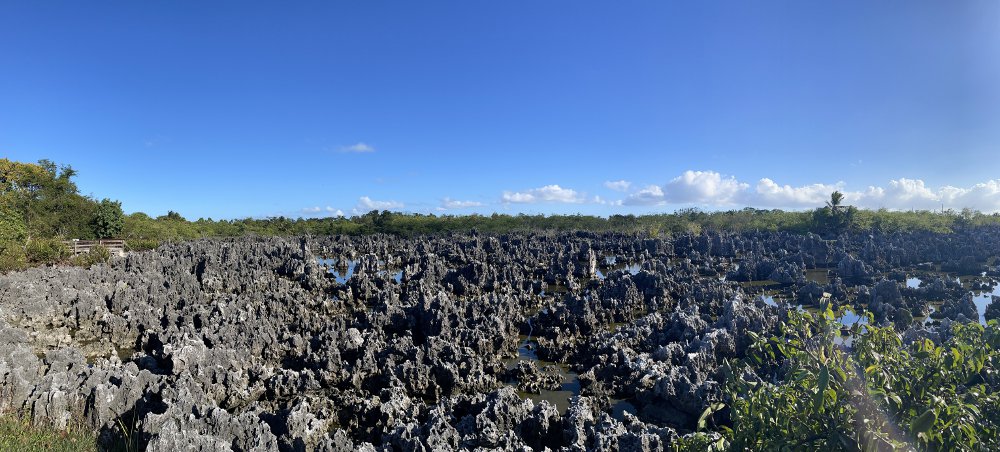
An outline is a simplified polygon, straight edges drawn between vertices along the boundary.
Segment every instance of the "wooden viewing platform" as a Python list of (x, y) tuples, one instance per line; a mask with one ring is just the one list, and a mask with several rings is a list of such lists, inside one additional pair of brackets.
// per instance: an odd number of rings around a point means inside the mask
[(74, 255), (84, 254), (89, 253), (92, 248), (96, 246), (102, 246), (112, 253), (121, 256), (125, 254), (125, 240), (112, 240), (70, 240), (64, 242), (70, 249)]

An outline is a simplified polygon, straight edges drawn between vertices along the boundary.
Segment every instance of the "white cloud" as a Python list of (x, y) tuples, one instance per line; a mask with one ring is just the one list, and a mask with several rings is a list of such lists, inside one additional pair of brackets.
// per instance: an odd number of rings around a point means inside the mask
[(375, 148), (372, 146), (363, 142), (359, 142), (352, 145), (346, 146), (342, 146), (339, 148), (340, 152), (353, 153), (370, 153), (375, 152)]
[(405, 207), (403, 203), (395, 201), (383, 201), (373, 200), (367, 196), (360, 197), (357, 205), (351, 210), (355, 214), (363, 214), (375, 210), (398, 210)]
[(502, 196), (502, 200), (505, 202), (516, 203), (526, 203), (535, 202), (535, 196), (529, 193), (513, 192), (505, 191)]
[(569, 188), (563, 188), (558, 185), (548, 185), (538, 188), (532, 189), (522, 192), (516, 192), (504, 191), (501, 200), (506, 203), (525, 203), (548, 202), (571, 203), (583, 203), (586, 199), (583, 195)]
[(984, 211), (993, 212), (1000, 211), (1000, 178), (977, 184), (967, 189), (956, 189), (953, 192), (954, 187), (946, 187), (942, 190), (945, 196), (945, 204), (954, 208), (973, 207)]
[[(824, 206), (833, 190), (844, 194), (844, 204), (863, 208), (899, 210), (919, 209), (932, 210), (943, 208), (958, 210), (968, 207), (988, 213), (1000, 212), (1000, 178), (964, 187), (947, 185), (938, 187), (929, 186), (921, 179), (900, 178), (891, 180), (881, 186), (877, 185), (854, 191), (849, 190), (844, 182), (829, 183), (823, 182), (799, 185), (782, 184), (770, 178), (761, 178), (753, 185), (713, 171), (686, 171), (662, 185), (649, 185), (639, 188), (628, 182), (629, 191), (622, 199), (610, 200), (553, 184), (521, 191), (504, 191), (497, 209), (510, 210), (513, 204), (548, 203), (585, 204), (595, 206), (680, 206), (694, 204), (710, 208), (727, 209), (740, 206), (750, 206), (762, 208), (810, 209)], [(374, 210), (401, 210), (406, 206), (401, 202), (390, 200), (375, 200), (363, 195), (351, 211), (355, 216)], [(492, 205), (484, 202), (443, 197), (438, 204), (423, 205), (425, 211), (446, 212), (452, 210), (468, 209)], [(300, 209), (305, 216), (343, 216), (344, 212), (329, 206), (314, 206)], [(626, 181), (606, 181), (605, 186), (610, 188), (617, 183)]]
[(884, 192), (884, 196), (892, 201), (894, 205), (904, 208), (908, 207), (915, 208), (929, 208), (933, 210), (940, 200), (940, 196), (927, 187), (923, 180), (900, 178), (901, 179), (889, 181), (889, 186)]
[(751, 204), (756, 206), (779, 207), (822, 207), (832, 191), (841, 191), (844, 195), (844, 204), (865, 208), (884, 208), (892, 210), (937, 210), (943, 207), (958, 210), (966, 207), (987, 212), (1000, 212), (1000, 179), (976, 184), (968, 188), (955, 187), (948, 185), (935, 189), (927, 185), (923, 180), (903, 178), (890, 180), (886, 187), (870, 186), (863, 191), (849, 191), (844, 189), (844, 183), (839, 181), (836, 185), (822, 184), (815, 184), (798, 187), (780, 186), (769, 179), (764, 178), (758, 183), (756, 196), (752, 200)]
[(924, 180), (901, 178), (890, 181), (887, 187), (870, 186), (865, 192), (856, 197), (848, 197), (849, 201), (856, 203), (861, 207), (876, 208), (885, 208), (897, 210), (917, 209), (926, 210), (935, 210), (941, 207), (942, 197), (926, 186)]
[(599, 196), (594, 195), (591, 201), (594, 204), (612, 206), (621, 206), (623, 202), (622, 200), (607, 200)]
[(628, 196), (622, 203), (626, 205), (661, 205), (666, 204), (665, 195), (662, 189), (656, 185), (649, 185)]
[(479, 207), (484, 205), (483, 203), (475, 201), (467, 201), (455, 200), (445, 197), (442, 201), (440, 206), (436, 210), (442, 211), (452, 209), (459, 209), (475, 207)]
[(628, 191), (632, 184), (628, 181), (624, 180), (619, 180), (615, 181), (605, 181), (603, 185), (607, 188), (615, 191), (624, 192)]
[(1000, 179), (975, 184), (968, 188), (964, 188), (947, 185), (935, 190), (927, 186), (923, 180), (900, 178), (889, 182), (888, 187), (870, 187), (856, 199), (857, 203), (863, 207), (873, 208), (935, 210), (942, 207), (958, 210), (966, 207), (987, 212), (995, 212), (1000, 211)]
[(738, 181), (733, 176), (725, 177), (715, 171), (695, 171), (687, 170), (682, 175), (673, 179), (664, 186), (664, 195), (667, 202), (679, 204), (695, 204), (728, 205), (735, 204), (743, 201), (743, 196), (749, 185)]
[(752, 204), (759, 207), (797, 208), (822, 206), (833, 191), (843, 191), (843, 182), (833, 185), (818, 183), (797, 187), (786, 185), (779, 185), (768, 178), (762, 178), (757, 183), (755, 196)]
[(343, 212), (339, 209), (336, 209), (330, 206), (322, 208), (318, 206), (308, 207), (301, 209), (302, 213), (311, 216), (315, 216), (321, 213), (324, 213), (329, 216), (344, 216)]
[(986, 212), (1000, 212), (1000, 179), (992, 180), (966, 187), (944, 186), (937, 188), (928, 186), (923, 180), (903, 178), (890, 180), (886, 186), (870, 186), (861, 191), (850, 191), (845, 188), (845, 183), (815, 183), (798, 186), (780, 184), (769, 178), (763, 178), (753, 187), (732, 177), (725, 177), (714, 171), (686, 171), (681, 175), (671, 180), (663, 186), (649, 185), (630, 193), (621, 203), (625, 205), (650, 206), (685, 204), (701, 204), (714, 207), (729, 207), (738, 204), (764, 208), (809, 208), (822, 207), (835, 190), (844, 194), (844, 204), (867, 208), (886, 208), (892, 210), (936, 210), (942, 208), (958, 210), (966, 207)]
[(596, 195), (591, 198), (589, 202), (593, 204), (599, 205), (610, 206), (622, 206), (624, 201), (620, 199), (616, 200), (612, 200), (606, 199)]

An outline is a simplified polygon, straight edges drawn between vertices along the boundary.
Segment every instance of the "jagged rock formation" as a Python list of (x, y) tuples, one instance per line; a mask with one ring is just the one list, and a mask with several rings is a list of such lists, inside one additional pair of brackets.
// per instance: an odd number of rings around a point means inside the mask
[[(752, 333), (770, 333), (788, 307), (765, 304), (756, 293), (776, 288), (807, 307), (823, 300), (869, 308), (877, 322), (906, 327), (928, 314), (928, 302), (943, 302), (933, 315), (944, 322), (978, 320), (977, 306), (961, 283), (929, 273), (928, 262), (980, 276), (1000, 249), (997, 230), (982, 228), (945, 236), (926, 233), (844, 236), (831, 243), (816, 236), (779, 233), (710, 233), (663, 238), (587, 233), (434, 236), (409, 239), (387, 236), (202, 240), (129, 255), (92, 268), (37, 268), (0, 277), (0, 410), (24, 412), (36, 420), (63, 426), (75, 418), (95, 428), (105, 446), (128, 439), (149, 450), (421, 450), (470, 448), (579, 450), (596, 449), (662, 450), (692, 429), (704, 408), (722, 398), (722, 359), (744, 357)], [(809, 281), (804, 269), (828, 268), (828, 281)], [(903, 269), (923, 274), (923, 286), (907, 287)], [(997, 317), (995, 301), (986, 316)]]

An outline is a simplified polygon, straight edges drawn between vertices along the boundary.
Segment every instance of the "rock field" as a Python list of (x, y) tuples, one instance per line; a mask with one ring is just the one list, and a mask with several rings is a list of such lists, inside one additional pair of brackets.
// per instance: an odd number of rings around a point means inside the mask
[[(164, 245), (155, 251), (134, 253), (88, 269), (69, 267), (38, 268), (0, 276), (0, 411), (24, 413), (39, 422), (87, 424), (106, 446), (130, 441), (147, 450), (318, 450), (325, 451), (490, 449), (509, 450), (662, 450), (693, 429), (704, 408), (723, 399), (720, 365), (724, 359), (744, 357), (751, 333), (770, 333), (788, 309), (808, 308), (823, 299), (869, 309), (877, 322), (896, 324), (909, 337), (939, 337), (951, 321), (978, 321), (982, 310), (974, 303), (972, 291), (989, 291), (1000, 277), (992, 259), (1000, 254), (1000, 230), (981, 228), (952, 234), (845, 235), (834, 241), (786, 233), (708, 233), (660, 238), (608, 233), (518, 233), (496, 236), (476, 234), (407, 238), (390, 236), (216, 239)], [(1000, 303), (986, 308), (987, 317), (1000, 316)], [(917, 275), (922, 284), (906, 284)]]

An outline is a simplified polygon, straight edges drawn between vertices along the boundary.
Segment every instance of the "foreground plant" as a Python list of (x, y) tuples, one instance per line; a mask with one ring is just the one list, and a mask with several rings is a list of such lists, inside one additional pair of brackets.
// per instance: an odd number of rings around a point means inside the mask
[(755, 341), (744, 360), (727, 364), (727, 390), (730, 402), (726, 411), (710, 406), (705, 416), (728, 412), (730, 422), (715, 434), (692, 434), (678, 443), (677, 450), (689, 450), (698, 445), (709, 445), (717, 450), (1000, 450), (1000, 408), (997, 390), (1000, 379), (996, 371), (1000, 358), (1000, 329), (994, 321), (986, 327), (977, 324), (955, 325), (949, 338), (939, 345), (930, 340), (920, 340), (907, 347), (893, 327), (853, 327), (856, 338), (852, 353), (836, 343), (840, 325), (829, 305), (816, 314), (790, 311), (777, 336), (763, 337), (750, 333)]
[(857, 399), (861, 385), (855, 373), (852, 358), (834, 343), (840, 329), (835, 314), (827, 305), (819, 314), (790, 312), (788, 320), (781, 325), (780, 335), (768, 338), (757, 337), (749, 352), (746, 362), (734, 364), (728, 388), (732, 402), (731, 413), (732, 424), (731, 445), (734, 450), (810, 449), (815, 450), (860, 450), (869, 446), (894, 446), (896, 442), (886, 430), (884, 421), (873, 416), (865, 416), (853, 399)]
[(929, 339), (920, 340), (904, 348), (900, 337), (891, 327), (873, 328), (856, 343), (856, 359), (863, 366), (869, 393), (878, 400), (922, 450), (1000, 450), (1000, 412), (997, 367), (1000, 362), (1000, 329), (994, 320), (985, 327), (977, 323), (955, 324), (951, 337), (939, 346)]

